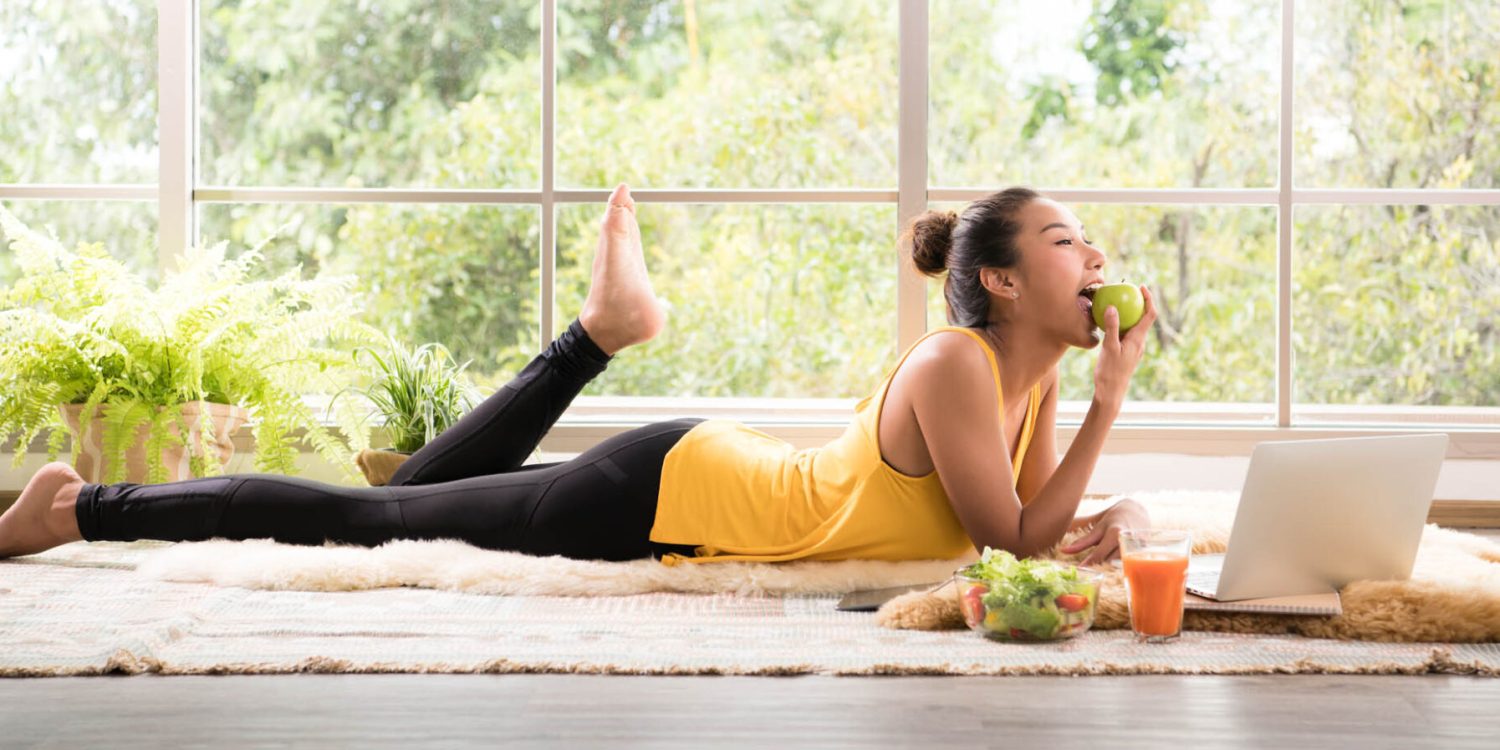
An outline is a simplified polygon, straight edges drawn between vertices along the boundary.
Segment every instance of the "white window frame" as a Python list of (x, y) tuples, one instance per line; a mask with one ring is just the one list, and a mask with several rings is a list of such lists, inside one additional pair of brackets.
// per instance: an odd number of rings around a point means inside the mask
[[(1500, 206), (1500, 190), (1304, 189), (1293, 186), (1292, 118), (1295, 0), (1282, 0), (1280, 82), (1279, 174), (1277, 187), (1237, 189), (1040, 189), (1060, 201), (1114, 204), (1275, 206), (1278, 222), (1276, 407), (1274, 421), (1261, 404), (1208, 404), (1165, 402), (1127, 402), (1107, 441), (1106, 451), (1247, 455), (1259, 441), (1432, 431), (1434, 423), (1451, 436), (1449, 458), (1500, 458), (1500, 406), (1471, 408), (1300, 406), (1293, 421), (1291, 352), (1292, 212), (1295, 206), (1428, 204)], [(159, 213), (159, 264), (165, 269), (192, 241), (197, 204), (262, 202), (325, 204), (372, 203), (515, 204), (539, 206), (541, 217), (541, 317), (537, 333), (539, 351), (552, 338), (557, 205), (604, 202), (609, 189), (559, 189), (555, 186), (556, 0), (541, 0), (541, 182), (539, 190), (367, 189), (232, 187), (199, 184), (197, 166), (197, 0), (158, 0), (160, 174), (157, 185), (0, 185), (2, 200), (157, 200)], [(896, 189), (638, 189), (632, 195), (640, 203), (787, 204), (826, 203), (897, 204), (897, 229), (934, 201), (969, 201), (989, 194), (993, 187), (934, 187), (928, 185), (927, 146), (929, 9), (927, 0), (893, 0), (899, 3), (899, 124)], [(856, 399), (729, 399), (580, 397), (543, 442), (544, 451), (578, 451), (617, 431), (677, 415), (738, 418), (800, 446), (817, 445), (841, 433)], [(897, 344), (902, 352), (926, 331), (927, 287), (924, 278), (898, 256), (890, 258), (897, 274)], [(1059, 441), (1071, 441), (1087, 410), (1088, 402), (1064, 401), (1058, 406)]]

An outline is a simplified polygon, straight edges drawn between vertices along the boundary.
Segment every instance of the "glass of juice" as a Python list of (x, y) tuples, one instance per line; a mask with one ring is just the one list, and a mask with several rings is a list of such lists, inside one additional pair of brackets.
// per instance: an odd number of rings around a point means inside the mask
[(1184, 530), (1150, 529), (1125, 529), (1120, 532), (1119, 540), (1131, 625), (1137, 641), (1156, 643), (1171, 641), (1180, 636), (1184, 607), (1185, 584), (1191, 548), (1190, 533)]

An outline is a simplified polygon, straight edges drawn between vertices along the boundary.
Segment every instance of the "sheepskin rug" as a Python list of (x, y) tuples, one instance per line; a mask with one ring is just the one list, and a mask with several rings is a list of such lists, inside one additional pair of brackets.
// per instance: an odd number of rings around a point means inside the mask
[[(1321, 616), (1185, 611), (1185, 630), (1265, 634), (1297, 634), (1310, 637), (1398, 642), (1500, 642), (1500, 545), (1487, 538), (1426, 524), (1409, 581), (1356, 581), (1341, 589), (1341, 616)], [(1225, 551), (1238, 497), (1238, 492), (1162, 491), (1130, 494), (1148, 508), (1154, 527), (1190, 529), (1195, 554)], [(933, 630), (966, 627), (958, 605), (956, 584), (949, 583), (934, 590), (906, 593), (884, 604), (877, 613), (877, 623), (890, 628)], [(1124, 629), (1130, 627), (1122, 571), (1115, 569), (1106, 578), (1100, 592), (1094, 629)], [(1083, 556), (1052, 554), (1054, 560), (1075, 561)]]
[[(271, 590), (350, 591), (403, 586), (503, 595), (616, 596), (654, 592), (713, 593), (757, 596), (799, 593), (825, 594), (927, 582), (933, 586), (891, 599), (876, 613), (877, 622), (889, 628), (933, 630), (964, 627), (954, 586), (947, 583), (954, 570), (978, 557), (896, 562), (862, 560), (776, 563), (718, 563), (665, 566), (650, 558), (626, 562), (588, 561), (487, 550), (454, 540), (395, 540), (374, 548), (347, 545), (301, 546), (263, 540), (176, 543), (149, 554), (136, 569), (139, 575), (163, 580)], [(1428, 524), (1424, 531), (1411, 580), (1351, 582), (1342, 592), (1343, 616), (1323, 617), (1188, 611), (1184, 627), (1190, 630), (1250, 633), (1292, 633), (1315, 637), (1410, 642), (1500, 642), (1500, 543)], [(1195, 553), (1220, 552), (1225, 549), (1238, 492), (1169, 490), (1127, 493), (1147, 507), (1154, 526), (1193, 530)], [(1095, 629), (1128, 628), (1122, 573), (1112, 572), (1101, 589)], [(1102, 501), (1086, 502), (1079, 511), (1094, 512), (1128, 495), (1118, 495)], [(1084, 556), (1055, 554), (1054, 559), (1076, 562)]]

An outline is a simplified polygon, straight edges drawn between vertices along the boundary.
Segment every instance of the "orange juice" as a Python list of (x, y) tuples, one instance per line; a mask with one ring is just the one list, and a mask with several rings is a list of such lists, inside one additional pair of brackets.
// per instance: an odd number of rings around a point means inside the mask
[(1129, 608), (1133, 630), (1145, 635), (1172, 636), (1180, 632), (1184, 601), (1186, 572), (1188, 568), (1188, 558), (1182, 555), (1150, 550), (1122, 555), (1124, 573), (1130, 597)]

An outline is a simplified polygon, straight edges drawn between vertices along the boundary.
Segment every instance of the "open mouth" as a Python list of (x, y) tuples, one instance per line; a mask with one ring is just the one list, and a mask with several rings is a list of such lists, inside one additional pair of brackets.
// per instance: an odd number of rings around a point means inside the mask
[(1077, 298), (1077, 305), (1091, 326), (1095, 325), (1092, 314), (1094, 287), (1089, 287), (1080, 292)]

